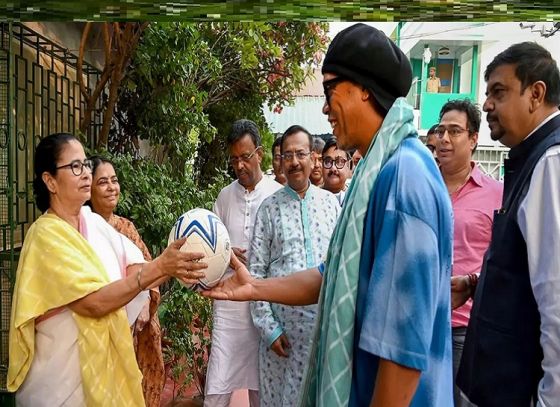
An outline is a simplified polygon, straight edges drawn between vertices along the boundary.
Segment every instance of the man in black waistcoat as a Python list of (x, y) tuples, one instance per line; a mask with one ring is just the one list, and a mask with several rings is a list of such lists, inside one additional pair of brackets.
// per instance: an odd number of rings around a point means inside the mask
[(505, 164), (503, 208), (495, 212), (491, 242), (484, 259), (480, 280), (477, 285), (460, 368), (457, 377), (457, 383), (467, 397), (480, 407), (498, 407), (560, 406), (560, 110), (560, 74), (556, 63), (547, 50), (535, 43), (527, 42), (513, 45), (495, 57), (486, 69), (487, 97), (482, 109), (486, 112), (492, 138), (512, 147)]

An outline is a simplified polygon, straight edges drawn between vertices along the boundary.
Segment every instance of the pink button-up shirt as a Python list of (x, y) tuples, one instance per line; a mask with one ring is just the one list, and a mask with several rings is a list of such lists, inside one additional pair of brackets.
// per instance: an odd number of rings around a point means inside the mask
[[(470, 177), (463, 187), (451, 195), (454, 218), (454, 237), (453, 252), (454, 258), (452, 276), (464, 275), (480, 272), (484, 255), (489, 245), (492, 230), (493, 212), (501, 207), (503, 188), (502, 183), (482, 173), (475, 163), (471, 162), (472, 169)], [(464, 305), (452, 311), (452, 327), (467, 327), (472, 306), (472, 302), (470, 298)]]

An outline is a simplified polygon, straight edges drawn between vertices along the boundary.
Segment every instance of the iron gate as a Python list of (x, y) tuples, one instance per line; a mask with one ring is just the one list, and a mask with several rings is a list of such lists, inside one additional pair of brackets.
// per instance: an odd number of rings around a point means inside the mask
[[(0, 405), (13, 404), (13, 398), (7, 394), (6, 383), (8, 363), (8, 339), (11, 303), (11, 294), (19, 254), (26, 231), (39, 214), (34, 204), (32, 187), (33, 173), (33, 153), (38, 140), (47, 135), (56, 132), (67, 132), (78, 134), (79, 122), (86, 105), (80, 91), (76, 76), (77, 56), (40, 34), (19, 23), (0, 23)], [(92, 148), (102, 125), (101, 109), (97, 106), (90, 125), (84, 137), (88, 145)], [(83, 71), (88, 92), (100, 77), (100, 71), (84, 61)]]

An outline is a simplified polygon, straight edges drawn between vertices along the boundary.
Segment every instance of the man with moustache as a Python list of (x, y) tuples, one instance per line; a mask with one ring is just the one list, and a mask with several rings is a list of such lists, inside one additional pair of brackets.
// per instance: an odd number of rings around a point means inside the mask
[[(454, 260), (452, 269), (451, 290), (452, 307), (453, 371), (455, 378), (461, 358), (466, 331), (473, 302), (469, 298), (473, 287), (472, 283), (478, 279), (483, 258), (491, 238), (493, 212), (501, 206), (503, 185), (498, 181), (483, 173), (471, 158), (477, 146), (481, 117), (478, 107), (466, 98), (462, 100), (450, 100), (441, 108), (439, 125), (434, 129), (441, 172), (451, 200), (454, 214), (454, 229), (453, 250)], [(458, 387), (454, 385), (454, 397), (455, 407), (471, 407), (474, 406), (462, 397)]]
[(485, 78), (487, 83), (486, 98), (483, 108), (487, 116), (492, 138), (511, 148), (509, 158), (505, 161), (504, 192), (502, 208), (495, 212), (490, 246), (485, 256), (479, 281), (477, 285), (457, 382), (470, 401), (480, 406), (534, 406), (543, 407), (558, 406), (560, 398), (560, 367), (558, 356), (560, 352), (560, 280), (560, 181), (560, 74), (556, 62), (548, 51), (536, 43), (525, 42), (513, 45), (495, 57), (486, 69)]
[[(287, 185), (264, 200), (257, 214), (249, 259), (249, 270), (258, 279), (285, 276), (305, 268), (315, 267), (323, 261), (327, 253), (329, 240), (337, 220), (340, 208), (336, 199), (332, 194), (310, 183), (309, 176), (313, 166), (310, 158), (312, 137), (303, 127), (295, 125), (287, 129), (282, 138), (281, 146), (283, 171), (287, 178)], [(252, 303), (251, 310), (254, 324), (261, 333), (259, 354), (260, 390), (261, 405), (269, 407), (290, 407), (297, 404), (311, 345), (311, 339), (318, 306), (314, 305), (294, 307), (257, 301)]]
[(322, 188), (333, 193), (342, 207), (347, 188), (346, 181), (352, 176), (352, 172), (350, 168), (351, 158), (350, 154), (347, 152), (338, 148), (336, 138), (332, 137), (326, 142), (322, 152), (323, 174), (324, 183)]
[[(232, 392), (238, 389), (249, 389), (250, 407), (259, 406), (258, 385), (258, 351), (259, 335), (252, 323), (249, 302), (237, 303), (226, 301), (215, 300), (213, 304), (213, 319), (212, 344), (208, 365), (204, 405), (208, 407), (228, 407)], [(229, 154), (229, 162), (238, 178), (220, 192), (214, 206), (214, 211), (220, 218), (228, 230), (234, 252), (243, 263), (253, 234), (253, 227), (257, 211), (263, 200), (282, 187), (279, 183), (264, 176), (260, 166), (263, 154), (260, 133), (255, 123), (249, 120), (242, 119), (233, 123), (232, 130), (227, 139)]]
[(311, 304), (319, 300), (319, 317), (302, 399), (305, 407), (363, 406), (378, 407), (447, 407), (453, 405), (452, 392), (450, 277), (453, 238), (451, 204), (443, 181), (433, 158), (417, 137), (412, 107), (404, 100), (411, 86), (412, 72), (410, 63), (402, 51), (379, 30), (364, 24), (356, 24), (337, 34), (328, 48), (322, 69), (326, 101), (323, 108), (341, 149), (357, 148), (364, 157), (357, 168), (329, 246), (326, 262), (320, 266), (279, 278), (255, 279), (233, 255), (232, 266), (236, 271), (235, 276), (204, 293), (209, 297), (233, 300), (258, 300), (295, 305)]

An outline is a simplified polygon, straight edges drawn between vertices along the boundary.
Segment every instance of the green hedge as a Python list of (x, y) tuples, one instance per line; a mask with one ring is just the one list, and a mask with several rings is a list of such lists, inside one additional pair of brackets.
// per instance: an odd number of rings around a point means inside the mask
[[(121, 187), (121, 196), (117, 210), (118, 214), (132, 220), (154, 257), (163, 251), (167, 245), (169, 232), (179, 216), (188, 210), (199, 207), (211, 210), (220, 190), (232, 180), (227, 174), (221, 172), (210, 184), (200, 186), (195, 184), (192, 166), (187, 165), (185, 174), (178, 176), (173, 173), (170, 165), (159, 165), (147, 159), (135, 159), (129, 155), (120, 155), (112, 157)], [(159, 310), (160, 322), (162, 327), (164, 359), (177, 385), (175, 394), (181, 395), (182, 390), (194, 383), (202, 395), (203, 393), (212, 324), (212, 308), (210, 300), (194, 292), (183, 287), (174, 280), (160, 288), (162, 299)]]
[(118, 175), (121, 187), (121, 196), (117, 210), (118, 214), (132, 220), (154, 257), (166, 248), (169, 233), (173, 225), (181, 214), (191, 209), (199, 207), (211, 210), (220, 190), (232, 180), (226, 174), (221, 172), (209, 185), (196, 185), (193, 174), (192, 167), (187, 165), (184, 175), (178, 176), (172, 173), (171, 165), (165, 164), (158, 164), (146, 159), (134, 159), (129, 155), (120, 155), (112, 158)]

